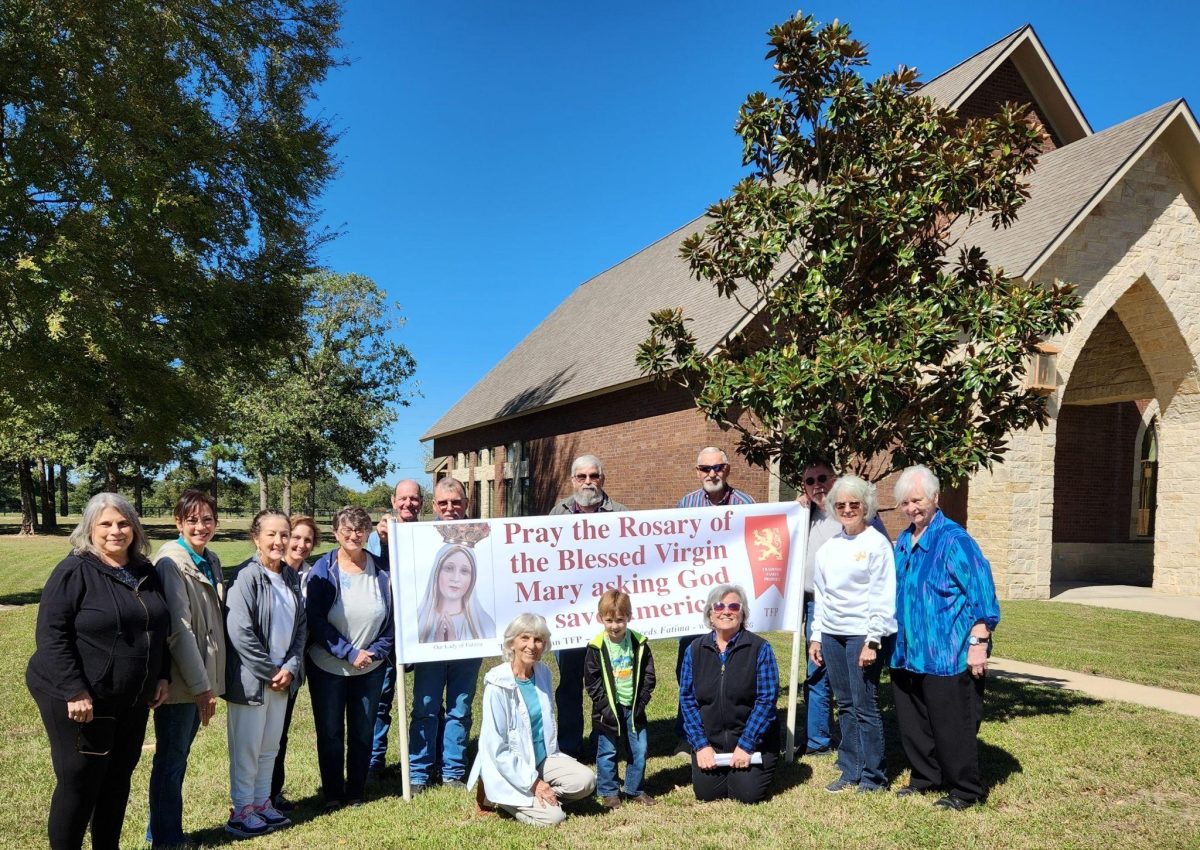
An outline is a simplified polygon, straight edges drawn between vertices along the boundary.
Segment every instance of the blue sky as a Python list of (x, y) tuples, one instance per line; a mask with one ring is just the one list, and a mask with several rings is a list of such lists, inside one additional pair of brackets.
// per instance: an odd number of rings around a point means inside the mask
[[(690, 220), (726, 193), (741, 175), (739, 142), (731, 130), (745, 94), (770, 85), (771, 69), (764, 59), (767, 29), (801, 8), (821, 21), (846, 20), (871, 51), (870, 76), (908, 63), (929, 79), (1026, 23), (1031, 23), (1095, 131), (1184, 96), (1195, 111), (1200, 103), (1200, 76), (1195, 59), (1200, 37), (1199, 4), (1177, 0), (1130, 3), (1006, 2), (1002, 3), (756, 2), (489, 2), (348, 0), (344, 23), (346, 66), (332, 72), (316, 107), (341, 133), (337, 149), (342, 171), (322, 196), (323, 223), (342, 234), (322, 251), (322, 262), (336, 271), (367, 274), (399, 302), (406, 324), (396, 335), (416, 356), (418, 396), (391, 432), (392, 477), (424, 477), (421, 434), (580, 284)], [(587, 346), (587, 328), (580, 328), (579, 345)]]

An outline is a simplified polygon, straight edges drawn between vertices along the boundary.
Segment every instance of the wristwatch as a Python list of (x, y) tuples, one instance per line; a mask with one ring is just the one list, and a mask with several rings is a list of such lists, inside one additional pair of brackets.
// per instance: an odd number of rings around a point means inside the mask
[(973, 634), (968, 637), (968, 646), (974, 646), (982, 644), (986, 644), (988, 640), (987, 638), (981, 638)]

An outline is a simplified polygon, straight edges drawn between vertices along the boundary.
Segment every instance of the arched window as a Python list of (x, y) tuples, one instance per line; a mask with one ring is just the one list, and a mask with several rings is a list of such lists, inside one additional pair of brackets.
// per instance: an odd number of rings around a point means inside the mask
[(1157, 477), (1157, 420), (1155, 417), (1147, 426), (1142, 440), (1137, 468), (1138, 480), (1137, 534), (1140, 537), (1153, 537), (1155, 524)]

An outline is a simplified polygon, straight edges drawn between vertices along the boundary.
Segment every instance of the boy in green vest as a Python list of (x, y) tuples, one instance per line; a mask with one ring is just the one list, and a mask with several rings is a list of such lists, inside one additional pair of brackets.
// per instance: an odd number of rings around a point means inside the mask
[(627, 627), (632, 615), (631, 599), (625, 592), (609, 589), (599, 600), (598, 613), (605, 629), (588, 644), (584, 666), (584, 683), (593, 705), (592, 726), (597, 735), (597, 790), (605, 807), (613, 811), (622, 804), (617, 774), (617, 750), (622, 737), (627, 742), (629, 757), (625, 774), (625, 796), (628, 801), (643, 805), (654, 805), (654, 800), (645, 793), (643, 787), (647, 745), (646, 712), (655, 684), (654, 662), (646, 637)]

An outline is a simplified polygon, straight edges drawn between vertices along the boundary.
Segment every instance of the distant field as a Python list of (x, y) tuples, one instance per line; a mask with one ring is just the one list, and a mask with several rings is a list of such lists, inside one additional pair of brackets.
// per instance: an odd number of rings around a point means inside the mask
[[(19, 528), (19, 516), (0, 514), (0, 604), (25, 604), (37, 601), (41, 588), (53, 567), (69, 553), (67, 537), (79, 520), (78, 515), (60, 519), (60, 532), (56, 535), (37, 535), (25, 538), (16, 533)], [(250, 519), (245, 517), (222, 517), (212, 546), (225, 567), (231, 567), (250, 557), (253, 551), (248, 532)], [(151, 540), (151, 554), (164, 542), (176, 539), (178, 533), (171, 517), (148, 517), (142, 521)], [(318, 554), (332, 548), (332, 536), (327, 529), (314, 552)]]

